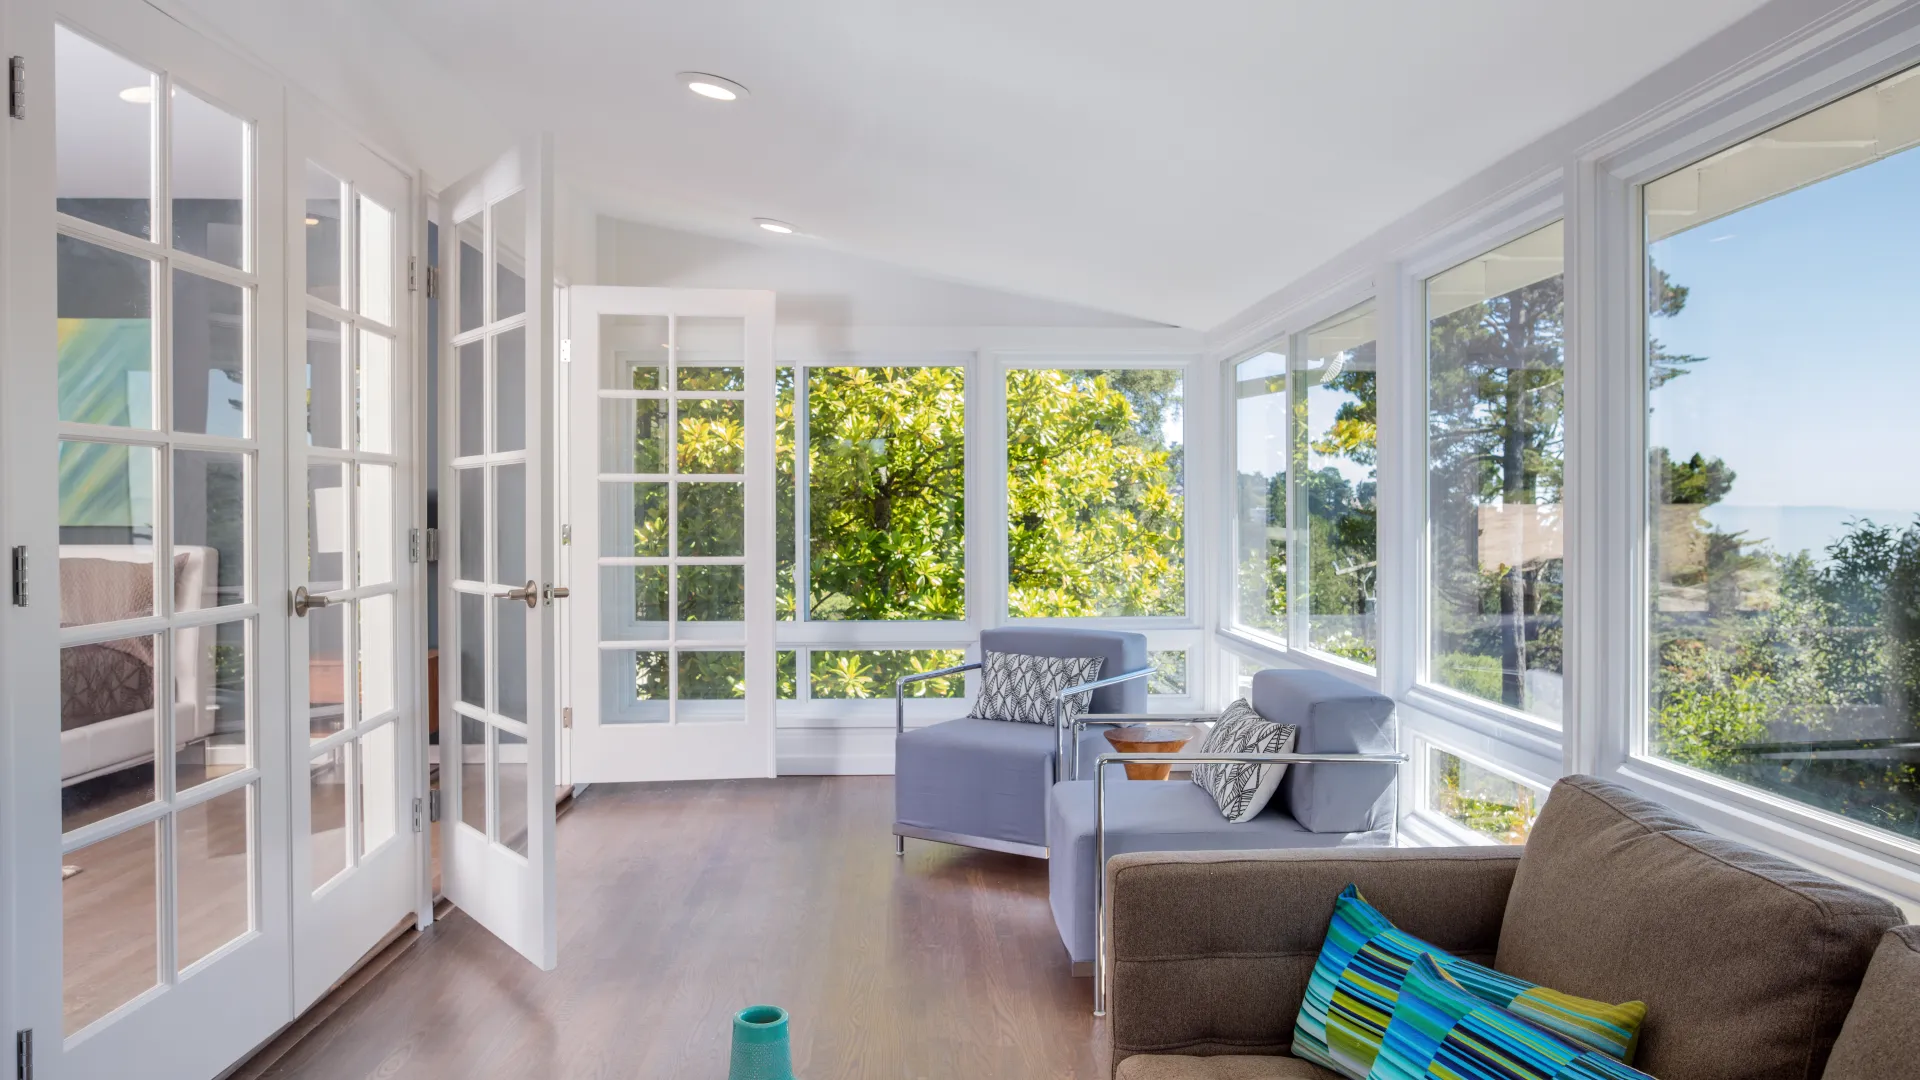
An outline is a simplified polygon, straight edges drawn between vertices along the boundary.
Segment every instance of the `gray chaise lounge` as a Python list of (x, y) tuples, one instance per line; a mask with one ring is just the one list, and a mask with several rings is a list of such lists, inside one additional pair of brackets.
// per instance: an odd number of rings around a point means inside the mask
[[(1389, 845), (1393, 842), (1397, 765), (1342, 762), (1290, 765), (1269, 807), (1247, 823), (1227, 822), (1208, 792), (1186, 780), (1109, 784), (1104, 848), (1108, 857), (1124, 852), (1332, 848)], [(1275, 669), (1256, 673), (1249, 701), (1264, 719), (1298, 726), (1295, 755), (1391, 755), (1397, 751), (1397, 730), (1392, 699), (1325, 672)], [(1048, 806), (1049, 894), (1055, 920), (1076, 975), (1092, 975), (1096, 948), (1096, 790), (1090, 767), (1080, 780), (1055, 785)]]

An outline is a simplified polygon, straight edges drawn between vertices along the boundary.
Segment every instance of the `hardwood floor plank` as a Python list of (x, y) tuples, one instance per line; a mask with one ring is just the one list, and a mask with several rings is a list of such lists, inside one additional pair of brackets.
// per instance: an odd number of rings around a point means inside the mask
[(808, 1080), (1105, 1077), (1105, 1038), (1090, 1013), (1090, 983), (1072, 978), (1047, 905), (1045, 862), (911, 840), (904, 860), (892, 855), (890, 777), (789, 778), (761, 781), (593, 786), (559, 827), (560, 967), (542, 974), (456, 910), (265, 1074), (262, 1080), (364, 1080), (368, 1078), (709, 1078), (725, 1076), (733, 1013), (748, 1004), (777, 1004), (790, 1011), (796, 1071)]

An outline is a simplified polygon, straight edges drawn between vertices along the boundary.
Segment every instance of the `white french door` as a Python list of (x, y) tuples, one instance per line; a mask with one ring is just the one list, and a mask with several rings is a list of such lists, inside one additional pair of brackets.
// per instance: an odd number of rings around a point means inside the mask
[(556, 504), (548, 473), (554, 459), (554, 377), (551, 140), (521, 146), (442, 193), (441, 266), (446, 276), (440, 384), (442, 578), (451, 584), (442, 590), (442, 696), (454, 715), (441, 729), (442, 879), (444, 896), (545, 970), (557, 960), (555, 905), (556, 602), (566, 595), (555, 591)]
[(289, 110), (288, 243), (288, 353), (299, 390), (286, 396), (284, 420), (290, 438), (288, 558), (298, 595), (291, 620), (293, 745), (291, 815), (295, 1006), (312, 1003), (415, 908), (422, 856), (415, 812), (421, 725), (419, 692), (425, 649), (416, 619), (423, 575), (411, 540), (419, 475), (413, 435), (417, 380), (408, 269), (417, 203), (407, 174), (309, 108)]
[(568, 504), (573, 657), (573, 778), (577, 783), (774, 776), (774, 430), (773, 293), (754, 291), (583, 286), (570, 289)]
[(287, 440), (277, 415), (287, 389), (282, 335), (283, 98), (278, 84), (146, 4), (117, 0), (9, 4), (9, 49), (31, 59), (37, 107), (15, 132), (36, 142), (35, 158), (9, 161), (9, 344), (6, 358), (8, 543), (26, 549), (32, 570), (26, 606), (10, 605), (9, 776), (15, 906), (6, 914), (19, 951), (6, 974), (34, 1036), (38, 1069), (60, 1078), (216, 1075), (291, 1019), (287, 841), (285, 544)]

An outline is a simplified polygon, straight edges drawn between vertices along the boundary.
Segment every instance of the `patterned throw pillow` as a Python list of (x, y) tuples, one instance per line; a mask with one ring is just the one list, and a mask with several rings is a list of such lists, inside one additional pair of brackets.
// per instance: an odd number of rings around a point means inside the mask
[(1424, 953), (1417, 957), (1402, 984), (1378, 1054), (1367, 1077), (1371, 1080), (1653, 1080), (1610, 1056), (1569, 1040), (1535, 1022), (1482, 1000), (1445, 971), (1433, 955)]
[[(1226, 820), (1239, 824), (1250, 820), (1264, 809), (1280, 785), (1286, 764), (1196, 764), (1192, 771), (1193, 782), (1211, 794)], [(1298, 727), (1267, 722), (1244, 698), (1234, 702), (1220, 715), (1202, 748), (1202, 753), (1286, 753), (1292, 750)]]
[(1615, 1005), (1562, 994), (1450, 955), (1398, 929), (1349, 885), (1340, 895), (1296, 1022), (1292, 1053), (1356, 1080), (1366, 1080), (1374, 1063), (1405, 977), (1421, 954), (1431, 954), (1448, 975), (1482, 1001), (1512, 1012), (1568, 1040), (1629, 1062), (1647, 1009), (1638, 1001)]
[[(1057, 695), (1060, 690), (1098, 680), (1104, 658), (1094, 657), (1065, 658), (987, 651), (984, 657), (980, 690), (969, 717), (1048, 725), (1056, 724)], [(1093, 692), (1089, 691), (1068, 698), (1066, 718), (1069, 722), (1087, 712)]]

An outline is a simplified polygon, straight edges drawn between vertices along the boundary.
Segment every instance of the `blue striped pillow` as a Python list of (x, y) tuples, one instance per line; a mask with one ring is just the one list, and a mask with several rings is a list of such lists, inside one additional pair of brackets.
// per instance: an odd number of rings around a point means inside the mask
[(1431, 953), (1417, 957), (1401, 986), (1379, 1052), (1365, 1080), (1653, 1080), (1648, 1076), (1605, 1054), (1570, 1041), (1541, 1026), (1480, 999), (1447, 974)]
[(1630, 1062), (1646, 1011), (1645, 1003), (1610, 1004), (1563, 994), (1450, 955), (1397, 928), (1350, 884), (1340, 895), (1296, 1022), (1292, 1053), (1355, 1080), (1365, 1080), (1379, 1050), (1403, 981), (1420, 956), (1430, 954), (1444, 971), (1478, 999), (1521, 1016), (1576, 1043)]

